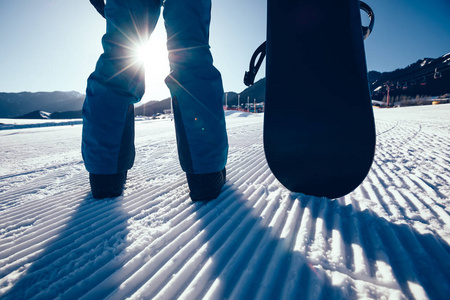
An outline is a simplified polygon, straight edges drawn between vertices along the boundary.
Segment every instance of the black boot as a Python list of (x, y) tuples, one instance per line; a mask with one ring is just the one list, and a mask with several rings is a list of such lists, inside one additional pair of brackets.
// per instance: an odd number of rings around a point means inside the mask
[(186, 174), (188, 184), (190, 191), (190, 196), (192, 201), (208, 201), (217, 198), (220, 194), (222, 188), (226, 181), (226, 170), (225, 168), (221, 171), (213, 173), (201, 174)]
[(120, 196), (123, 192), (125, 182), (127, 175), (127, 171), (117, 174), (94, 174), (90, 173), (89, 176), (92, 194), (95, 199), (112, 198)]

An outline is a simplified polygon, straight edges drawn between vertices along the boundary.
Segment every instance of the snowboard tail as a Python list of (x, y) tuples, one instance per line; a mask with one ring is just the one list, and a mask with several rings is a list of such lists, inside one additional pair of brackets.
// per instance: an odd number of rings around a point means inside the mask
[(268, 21), (266, 53), (266, 97), (264, 123), (264, 148), (268, 165), (277, 179), (290, 190), (310, 195), (334, 198), (343, 196), (354, 190), (365, 178), (371, 166), (375, 149), (375, 127), (368, 82), (363, 39), (372, 29), (368, 27), (362, 29), (359, 0), (336, 1), (332, 0), (311, 1), (307, 0), (294, 0), (288, 1), (268, 0)]

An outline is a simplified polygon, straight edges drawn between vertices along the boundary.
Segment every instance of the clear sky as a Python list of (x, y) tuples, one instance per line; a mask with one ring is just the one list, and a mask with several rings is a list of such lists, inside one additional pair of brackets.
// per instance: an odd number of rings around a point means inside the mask
[[(0, 0), (0, 92), (41, 91), (72, 91), (85, 92), (86, 79), (93, 70), (98, 57), (102, 52), (100, 40), (105, 30), (105, 21), (95, 10), (87, 0)], [(450, 0), (365, 0), (373, 8), (376, 18), (374, 32), (365, 42), (368, 70), (388, 71), (404, 67), (424, 57), (436, 58), (450, 52)], [(213, 0), (212, 20), (210, 38), (210, 43), (216, 66), (222, 73), (225, 91), (242, 91), (245, 87), (242, 82), (244, 72), (248, 67), (249, 60), (256, 47), (265, 40), (266, 24), (266, 0)], [(143, 101), (160, 100), (170, 95), (162, 80), (169, 72), (165, 46), (165, 34), (162, 17), (150, 42), (153, 59), (147, 61), (147, 91)], [(263, 67), (257, 79), (265, 75)]]

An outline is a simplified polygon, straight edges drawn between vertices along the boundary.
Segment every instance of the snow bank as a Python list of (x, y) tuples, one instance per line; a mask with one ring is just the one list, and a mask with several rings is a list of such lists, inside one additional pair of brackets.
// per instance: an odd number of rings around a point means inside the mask
[(15, 129), (33, 128), (40, 127), (60, 126), (75, 125), (82, 124), (82, 120), (80, 119), (59, 120), (41, 119), (0, 119), (0, 130)]

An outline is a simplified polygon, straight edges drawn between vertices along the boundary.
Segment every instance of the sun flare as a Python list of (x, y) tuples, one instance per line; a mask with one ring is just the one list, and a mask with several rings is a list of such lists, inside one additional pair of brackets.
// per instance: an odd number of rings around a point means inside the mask
[(164, 79), (170, 72), (167, 49), (166, 46), (166, 38), (164, 30), (155, 30), (148, 41), (135, 46), (134, 52), (134, 56), (136, 63), (143, 63), (145, 68), (146, 95), (144, 97), (144, 103), (148, 100), (160, 100), (165, 98), (169, 95), (168, 90), (164, 83)]
[(144, 63), (146, 66), (150, 61), (151, 63), (152, 57), (152, 48), (149, 41), (145, 43), (136, 47), (135, 54), (136, 60), (140, 63)]

